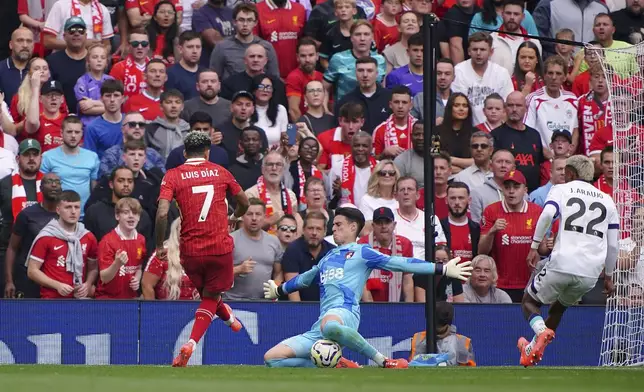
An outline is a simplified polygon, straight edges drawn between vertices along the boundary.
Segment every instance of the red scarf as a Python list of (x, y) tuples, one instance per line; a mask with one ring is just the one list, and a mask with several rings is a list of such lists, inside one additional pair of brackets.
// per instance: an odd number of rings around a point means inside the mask
[[(27, 200), (26, 191), (23, 184), (23, 181), (18, 171), (16, 171), (12, 176), (11, 181), (12, 179), (12, 211), (14, 219), (14, 222), (21, 211), (29, 205)], [(41, 181), (44, 175), (39, 171), (36, 176), (36, 180), (37, 202), (42, 204), (43, 198), (42, 194), (40, 190), (41, 186)]]
[[(400, 146), (398, 138), (398, 128), (396, 128), (394, 115), (392, 114), (385, 122), (385, 138), (384, 142), (386, 147), (395, 146)], [(406, 136), (407, 142), (407, 146), (405, 149), (411, 148), (411, 131), (416, 120), (413, 116), (409, 115), (407, 117), (407, 125), (405, 129), (400, 131), (403, 133), (401, 134)]]
[[(91, 10), (93, 29), (93, 39), (101, 40), (101, 35), (103, 31), (103, 12), (100, 4), (98, 0), (91, 0)], [(71, 5), (71, 16), (76, 16), (81, 17), (81, 11), (79, 3), (79, 0), (72, 0)]]
[[(124, 80), (123, 80), (125, 95), (130, 96), (135, 95), (141, 92), (146, 87), (146, 83), (143, 78), (143, 72), (138, 67), (136, 63), (131, 56), (128, 56), (125, 61)], [(146, 59), (146, 65), (148, 61), (149, 63), (149, 59)]]
[[(257, 181), (258, 194), (260, 199), (265, 202), (266, 206), (266, 217), (271, 217), (274, 213), (274, 209), (272, 204), (270, 192), (268, 192), (264, 181), (264, 177), (260, 176)], [(280, 183), (281, 191), (281, 203), (284, 214), (293, 214), (293, 210), (290, 197), (286, 188), (283, 183)]]
[[(512, 35), (505, 34), (505, 31), (503, 23), (499, 28), (498, 32), (498, 36), (501, 37), (514, 40), (519, 39), (524, 41), (528, 41), (531, 39), (530, 38)], [(519, 26), (520, 32), (521, 34), (528, 35), (527, 31), (523, 26)]]
[[(354, 195), (353, 195), (355, 180), (355, 165), (352, 155), (344, 158), (342, 165), (341, 180), (341, 187), (342, 197), (347, 199), (350, 203), (355, 204)], [(376, 160), (371, 156), (369, 157), (370, 171), (372, 171), (376, 164)]]
[[(298, 159), (297, 167), (298, 171), (299, 189), (299, 204), (306, 204), (306, 198), (304, 192), (305, 185), (306, 181), (306, 177), (300, 161)], [(314, 165), (311, 165), (311, 172), (310, 177), (315, 177), (321, 179), (323, 178), (322, 172)]]

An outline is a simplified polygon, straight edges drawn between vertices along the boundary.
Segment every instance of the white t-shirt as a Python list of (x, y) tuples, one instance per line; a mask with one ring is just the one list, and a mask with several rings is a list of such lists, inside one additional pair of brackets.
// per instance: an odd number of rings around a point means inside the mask
[(484, 101), (486, 97), (493, 93), (498, 93), (505, 100), (508, 95), (514, 90), (510, 75), (506, 69), (499, 65), (490, 61), (483, 76), (479, 76), (472, 67), (471, 60), (467, 60), (462, 62), (455, 66), (455, 79), (451, 87), (452, 91), (465, 94), (468, 98), (473, 108), (473, 124), (478, 124), (483, 123), (486, 119), (483, 113)]
[[(417, 214), (415, 219), (409, 220), (401, 216), (397, 208), (394, 212), (396, 227), (396, 234), (405, 237), (411, 241), (414, 249), (414, 257), (420, 259), (425, 259), (425, 227), (424, 212), (418, 209), (417, 210)], [(438, 218), (434, 215), (435, 235), (435, 244), (446, 243), (447, 241), (441, 225)]]
[(0, 179), (1, 179), (13, 173), (14, 170), (17, 170), (16, 154), (9, 150), (5, 148), (0, 148)]
[(578, 128), (577, 103), (577, 98), (573, 93), (562, 90), (559, 98), (552, 98), (547, 93), (544, 86), (526, 97), (526, 101), (527, 111), (525, 120), (525, 124), (535, 129), (540, 133), (543, 146), (547, 146), (550, 144), (553, 131), (559, 129), (564, 129), (569, 131), (572, 136), (574, 128)]
[[(99, 36), (94, 35), (92, 12), (92, 1), (88, 4), (84, 4), (77, 0), (76, 1), (81, 12), (80, 17), (85, 21), (87, 28), (87, 39), (106, 39), (111, 38), (114, 34), (109, 12), (105, 5), (99, 3), (100, 7), (100, 13), (102, 16), (102, 31)], [(71, 17), (72, 7), (72, 0), (58, 0), (52, 7), (46, 19), (44, 31), (51, 33), (56, 35), (58, 39), (62, 40), (65, 21)]]
[[(359, 204), (360, 202), (365, 196), (367, 192), (368, 182), (371, 175), (371, 167), (361, 168), (356, 167), (353, 195), (353, 204)], [(334, 165), (331, 169), (329, 177), (329, 187), (331, 187), (336, 178), (342, 178), (341, 174), (342, 170), (342, 165)], [(341, 196), (338, 206), (351, 202), (351, 201)], [(333, 194), (333, 189), (326, 189), (329, 195)]]
[[(498, 32), (495, 32), (490, 34), (493, 39), (493, 44), (492, 48), (493, 52), (490, 61), (500, 65), (508, 71), (511, 76), (514, 71), (515, 61), (519, 46), (526, 41), (520, 37), (506, 35)], [(542, 52), (541, 45), (538, 40), (531, 39), (529, 40), (537, 46), (540, 55)]]
[(14, 154), (14, 157), (18, 155), (18, 152), (19, 146), (16, 140), (13, 136), (10, 135), (5, 133), (1, 133), (0, 138), (3, 138), (3, 148), (8, 150)]
[(389, 208), (393, 211), (396, 211), (398, 208), (398, 201), (395, 199), (388, 200), (386, 199), (373, 197), (367, 194), (363, 198), (358, 201), (358, 206), (360, 210), (363, 214), (366, 222), (372, 220), (374, 210), (381, 207), (385, 207)]
[(266, 135), (268, 141), (269, 147), (279, 147), (280, 143), (281, 133), (286, 133), (288, 122), (288, 117), (286, 109), (282, 105), (278, 105), (278, 110), (276, 119), (274, 125), (270, 127), (270, 122), (267, 116), (267, 106), (263, 107), (256, 104), (255, 108), (258, 120), (254, 125), (263, 129)]
[(600, 191), (591, 184), (581, 181), (574, 181), (564, 184), (554, 185), (549, 192), (545, 205), (553, 205), (561, 216), (559, 232), (550, 258), (545, 267), (550, 270), (588, 278), (598, 278), (605, 266), (608, 247), (608, 230), (618, 230), (619, 224), (619, 215), (611, 196)]

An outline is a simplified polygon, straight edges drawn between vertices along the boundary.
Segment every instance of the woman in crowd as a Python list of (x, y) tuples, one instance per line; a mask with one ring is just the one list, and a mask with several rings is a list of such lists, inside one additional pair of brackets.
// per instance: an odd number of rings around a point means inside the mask
[(179, 241), (181, 226), (181, 219), (177, 218), (171, 225), (169, 237), (164, 246), (167, 250), (167, 261), (157, 258), (155, 252), (151, 257), (145, 269), (142, 279), (142, 291), (144, 299), (149, 300), (159, 299), (164, 300), (195, 300), (200, 299), (200, 295), (188, 276), (184, 272), (180, 262)]
[(471, 157), (470, 140), (471, 136), (476, 130), (472, 122), (472, 112), (470, 103), (466, 95), (459, 93), (454, 93), (449, 98), (446, 105), (444, 118), (442, 123), (438, 128), (441, 150), (449, 153), (452, 158), (452, 173), (455, 174), (472, 165), (473, 161)]
[(532, 41), (525, 41), (519, 45), (517, 52), (512, 80), (515, 91), (521, 91), (524, 97), (544, 86), (542, 61), (538, 47)]
[[(470, 27), (468, 36), (476, 32), (481, 31), (479, 28), (485, 28), (493, 30), (497, 30), (503, 24), (502, 15), (504, 0), (483, 0), (483, 11), (476, 13), (470, 23)], [(529, 35), (538, 36), (540, 35), (536, 26), (536, 24), (532, 16), (528, 10), (524, 9), (524, 18), (521, 25)]]
[(307, 180), (311, 177), (316, 177), (323, 180), (323, 174), (315, 165), (320, 149), (318, 141), (313, 137), (306, 137), (299, 142), (299, 159), (292, 162), (289, 168), (289, 172), (293, 179), (293, 185), (292, 189), (296, 196), (298, 196), (300, 209), (305, 210), (306, 208), (306, 200), (304, 188)]
[(383, 52), (383, 56), (385, 57), (387, 64), (387, 74), (393, 69), (409, 64), (409, 56), (407, 52), (407, 43), (409, 38), (420, 31), (419, 17), (413, 12), (409, 11), (402, 14), (399, 21), (400, 39), (396, 44), (387, 47)]
[(171, 2), (165, 0), (158, 3), (154, 9), (154, 15), (147, 27), (147, 31), (150, 41), (150, 46), (153, 57), (161, 59), (168, 65), (175, 64), (175, 43), (178, 38), (179, 30), (177, 22), (176, 10), (174, 6)]
[(78, 112), (85, 127), (93, 120), (105, 112), (105, 108), (102, 101), (100, 100), (101, 96), (100, 90), (104, 81), (113, 77), (105, 74), (107, 66), (107, 58), (108, 54), (106, 48), (101, 44), (94, 44), (88, 48), (87, 63), (87, 73), (80, 77), (75, 85), (74, 90), (78, 103)]
[(324, 181), (317, 177), (311, 176), (306, 181), (304, 187), (304, 192), (307, 202), (305, 210), (299, 212), (300, 216), (304, 219), (308, 213), (316, 211), (322, 213), (327, 219), (327, 225), (326, 234), (327, 236), (332, 235), (334, 212), (326, 206), (327, 198)]
[(286, 129), (288, 125), (288, 116), (286, 108), (282, 105), (278, 104), (273, 92), (273, 83), (271, 78), (265, 74), (254, 76), (251, 92), (255, 97), (255, 112), (253, 116), (253, 120), (254, 124), (264, 130), (270, 148), (275, 149), (280, 147), (282, 137), (286, 134)]
[[(463, 286), (460, 280), (447, 277), (448, 276), (437, 276), (432, 278), (436, 279), (436, 301), (459, 302), (464, 302)], [(424, 303), (426, 294), (427, 283), (428, 275), (414, 275), (414, 302)], [(450, 249), (445, 245), (436, 245), (434, 259), (436, 263), (447, 263), (452, 257)]]
[(398, 210), (398, 202), (395, 197), (396, 193), (396, 184), (400, 176), (400, 172), (392, 160), (386, 159), (380, 161), (375, 167), (368, 181), (367, 193), (358, 203), (358, 207), (364, 216), (366, 223), (361, 235), (368, 235), (371, 231), (372, 218), (374, 210), (381, 207), (387, 207), (394, 211)]

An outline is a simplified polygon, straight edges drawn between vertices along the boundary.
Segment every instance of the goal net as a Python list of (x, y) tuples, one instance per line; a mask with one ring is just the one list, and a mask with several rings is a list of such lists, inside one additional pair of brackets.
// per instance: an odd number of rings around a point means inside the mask
[(605, 366), (621, 366), (644, 365), (644, 225), (644, 43), (622, 49), (599, 49), (587, 46), (586, 50), (595, 50), (598, 55), (610, 93), (610, 102), (612, 117), (614, 160), (613, 177), (614, 197), (620, 216), (620, 251), (616, 270), (613, 276), (616, 292), (607, 301), (599, 365)]

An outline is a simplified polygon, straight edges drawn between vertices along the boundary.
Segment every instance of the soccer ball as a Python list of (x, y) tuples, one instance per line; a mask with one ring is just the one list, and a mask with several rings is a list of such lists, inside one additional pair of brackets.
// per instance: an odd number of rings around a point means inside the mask
[(332, 368), (336, 366), (342, 356), (342, 347), (337, 343), (330, 340), (317, 340), (312, 347), (310, 353), (311, 359), (316, 366), (322, 368)]

